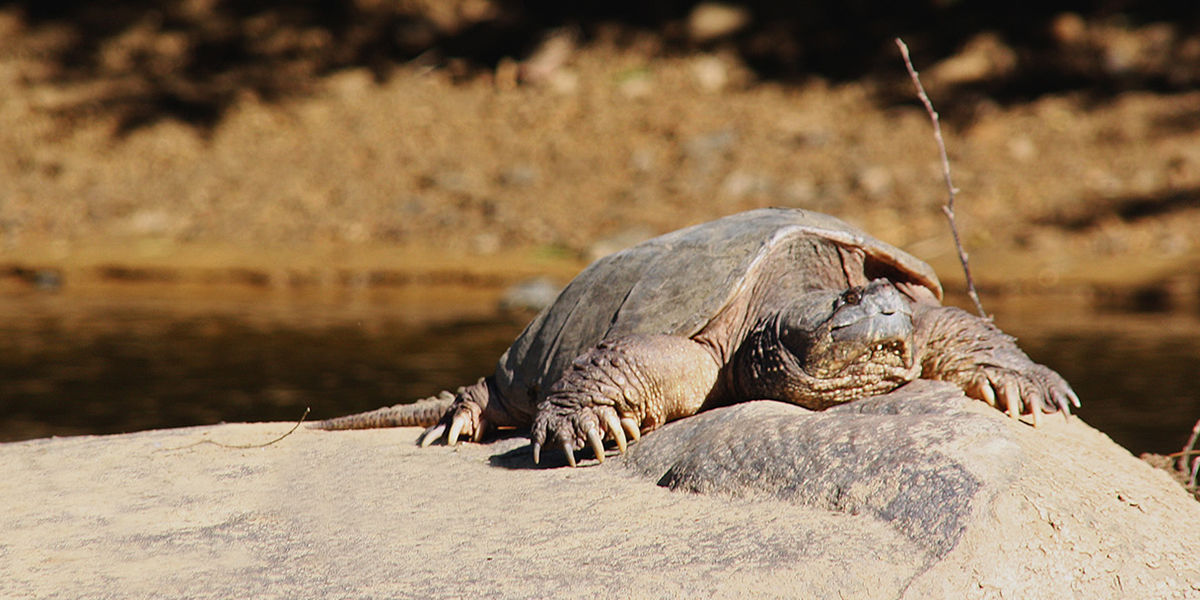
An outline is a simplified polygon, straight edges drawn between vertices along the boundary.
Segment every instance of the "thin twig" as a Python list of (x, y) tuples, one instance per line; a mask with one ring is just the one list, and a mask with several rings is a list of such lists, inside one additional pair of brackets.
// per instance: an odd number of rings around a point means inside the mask
[(263, 448), (272, 445), (281, 441), (294, 433), (305, 420), (310, 412), (310, 407), (306, 407), (305, 411), (300, 418), (289, 431), (268, 442), (257, 444), (236, 445), (223, 443), (207, 439), (200, 440), (191, 444), (179, 447), (167, 448), (163, 450), (167, 451), (176, 451), (190, 448), (205, 444), (210, 444), (229, 449), (252, 449)]
[(1200, 458), (1198, 458), (1193, 462), (1190, 477), (1187, 483), (1187, 489), (1194, 492), (1197, 490), (1197, 479), (1200, 474)]
[[(1177, 469), (1184, 473), (1188, 473), (1188, 465), (1189, 457), (1193, 454), (1197, 454), (1196, 447), (1197, 442), (1200, 437), (1200, 420), (1198, 420), (1194, 426), (1188, 441), (1183, 448), (1180, 454), (1177, 465)], [(1191, 486), (1195, 488), (1196, 482), (1195, 468), (1192, 468), (1193, 473), (1190, 480)], [(1200, 457), (1195, 461), (1200, 465)]]
[(955, 219), (954, 204), (957, 190), (953, 185), (948, 157), (941, 129), (939, 116), (927, 94), (911, 61), (907, 45), (899, 38), (895, 38), (895, 42), (901, 53), (907, 70), (916, 88), (918, 96), (930, 118), (933, 126), (935, 139), (939, 151), (945, 183), (948, 191), (947, 203), (941, 208), (949, 223), (952, 235), (965, 276), (968, 294), (982, 318), (990, 319), (981, 304), (968, 264), (968, 256), (961, 242)]

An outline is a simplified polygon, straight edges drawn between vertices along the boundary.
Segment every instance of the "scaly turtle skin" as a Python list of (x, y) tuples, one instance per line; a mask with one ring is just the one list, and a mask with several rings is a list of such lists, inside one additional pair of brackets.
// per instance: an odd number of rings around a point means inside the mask
[(430, 427), (421, 438), (422, 446), (442, 438), (453, 445), (464, 435), (477, 442), (490, 428), (529, 428), (536, 462), (547, 442), (563, 449), (574, 467), (574, 451), (588, 444), (602, 461), (606, 436), (623, 452), (627, 442), (668, 422), (714, 407), (761, 398), (790, 402), (815, 410), (889, 391), (918, 378), (948, 381), (1015, 418), (1028, 413), (1036, 426), (1043, 412), (1068, 411), (1079, 399), (1059, 374), (1030, 360), (1009, 337), (984, 320), (956, 308), (941, 306), (942, 289), (931, 266), (833, 217), (799, 209), (759, 209), (673, 232), (596, 261), (575, 278), (526, 328), (500, 359), (495, 373), (451, 394), (314, 424), (314, 428), (339, 429), (416, 425)]

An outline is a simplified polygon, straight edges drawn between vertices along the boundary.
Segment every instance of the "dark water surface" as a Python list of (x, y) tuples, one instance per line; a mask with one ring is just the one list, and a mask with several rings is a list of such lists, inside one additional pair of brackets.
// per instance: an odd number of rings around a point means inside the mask
[[(416, 297), (331, 295), (317, 300), (259, 292), (218, 295), (141, 289), (133, 292), (70, 295), (24, 291), (0, 295), (0, 442), (56, 435), (99, 434), (236, 421), (295, 421), (308, 406), (317, 419), (408, 401), (471, 382), (492, 370), (497, 359), (529, 317), (504, 317), (493, 311), (491, 303), (461, 290), (431, 290)], [(1082, 417), (1134, 452), (1178, 451), (1200, 414), (1200, 315), (1091, 313), (1033, 305), (1020, 308), (994, 308), (999, 326), (1018, 337), (1029, 355), (1064, 374), (1083, 399)]]

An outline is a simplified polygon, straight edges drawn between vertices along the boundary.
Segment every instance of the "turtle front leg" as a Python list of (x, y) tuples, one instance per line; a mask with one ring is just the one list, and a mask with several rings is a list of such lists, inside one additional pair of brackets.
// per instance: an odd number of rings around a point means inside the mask
[(642, 433), (655, 429), (668, 421), (695, 414), (714, 390), (721, 367), (713, 354), (706, 346), (687, 338), (663, 335), (638, 335), (602, 342), (577, 358), (538, 406), (531, 433), (535, 464), (539, 462), (541, 448), (548, 443), (562, 447), (571, 466), (576, 466), (574, 451), (589, 444), (598, 460), (604, 461), (604, 438), (611, 437), (623, 453), (627, 443), (627, 435), (637, 441)]
[(993, 326), (990, 322), (953, 307), (916, 305), (914, 317), (916, 343), (922, 368), (921, 378), (947, 381), (957, 384), (968, 396), (984, 401), (1016, 418), (1029, 413), (1035, 426), (1039, 424), (1041, 413), (1061, 411), (1069, 416), (1071, 405), (1080, 406), (1079, 398), (1066, 381), (1056, 372), (1031, 360), (1016, 344), (1016, 340)]

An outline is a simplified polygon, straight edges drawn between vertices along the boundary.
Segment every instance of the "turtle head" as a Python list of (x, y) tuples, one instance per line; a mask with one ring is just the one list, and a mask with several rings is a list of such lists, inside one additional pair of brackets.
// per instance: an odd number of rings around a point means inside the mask
[(911, 367), (913, 359), (912, 344), (913, 325), (911, 305), (888, 280), (878, 279), (866, 285), (849, 288), (822, 303), (819, 299), (798, 304), (794, 311), (781, 322), (781, 342), (789, 352), (795, 355), (805, 372), (817, 377), (834, 377), (858, 363), (880, 362)]
[(865, 285), (841, 290), (817, 290), (806, 293), (769, 320), (751, 336), (749, 353), (743, 358), (738, 370), (749, 375), (751, 395), (788, 401), (818, 410), (860, 397), (886, 392), (916, 377), (918, 368), (914, 364), (912, 305), (889, 280), (877, 279)]

